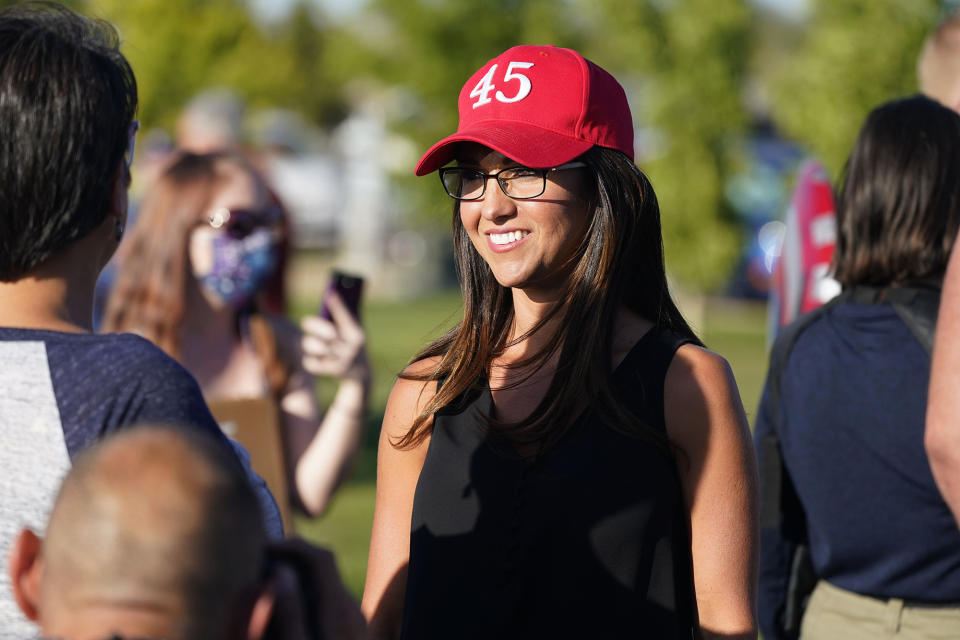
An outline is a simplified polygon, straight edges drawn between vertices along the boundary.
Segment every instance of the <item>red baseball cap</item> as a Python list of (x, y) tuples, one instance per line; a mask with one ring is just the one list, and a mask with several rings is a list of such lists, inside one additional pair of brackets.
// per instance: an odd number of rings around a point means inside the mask
[(459, 95), (459, 122), (457, 132), (433, 145), (421, 159), (414, 172), (419, 176), (432, 172), (453, 159), (456, 143), (466, 141), (480, 143), (524, 165), (535, 168), (555, 167), (571, 161), (595, 145), (619, 150), (634, 159), (634, 138), (632, 117), (623, 88), (609, 73), (572, 50), (551, 46), (524, 46), (512, 47), (487, 63), (466, 82)]

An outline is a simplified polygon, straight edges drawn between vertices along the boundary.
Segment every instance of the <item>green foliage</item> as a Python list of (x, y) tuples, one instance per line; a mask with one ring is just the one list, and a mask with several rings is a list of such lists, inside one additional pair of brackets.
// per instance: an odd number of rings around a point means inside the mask
[(119, 27), (124, 43), (123, 49), (137, 75), (140, 93), (140, 118), (148, 126), (158, 125), (171, 128), (180, 109), (196, 92), (212, 86), (230, 87), (253, 106), (276, 106), (296, 108), (318, 122), (336, 121), (343, 113), (339, 91), (329, 91), (321, 65), (324, 41), (321, 30), (304, 7), (299, 8), (283, 28), (271, 34), (255, 23), (243, 2), (234, 0), (96, 0), (86, 3), (87, 12), (108, 19)]
[(775, 120), (788, 136), (805, 144), (825, 165), (833, 176), (837, 176), (852, 146), (854, 139), (868, 112), (878, 104), (896, 97), (917, 92), (916, 62), (924, 39), (934, 26), (941, 3), (934, 0), (815, 0), (809, 22), (802, 26), (802, 32), (792, 35), (793, 45), (783, 49), (783, 42), (771, 43), (764, 49), (772, 54), (759, 68), (769, 89)]
[(585, 53), (600, 62), (633, 91), (634, 121), (657, 141), (653, 148), (641, 146), (637, 162), (650, 177), (660, 201), (668, 270), (684, 284), (708, 291), (725, 281), (740, 246), (740, 233), (723, 199), (723, 184), (732, 170), (726, 150), (730, 141), (743, 133), (748, 120), (741, 96), (750, 57), (753, 15), (745, 0), (703, 0), (634, 2), (630, 0), (583, 1), (584, 11), (591, 5), (597, 13)]

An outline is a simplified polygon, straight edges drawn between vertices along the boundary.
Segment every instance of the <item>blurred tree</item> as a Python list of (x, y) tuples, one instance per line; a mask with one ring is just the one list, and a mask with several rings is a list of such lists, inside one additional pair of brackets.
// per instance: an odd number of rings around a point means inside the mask
[(637, 163), (650, 177), (660, 201), (668, 270), (682, 283), (703, 290), (715, 290), (727, 279), (740, 248), (741, 232), (723, 196), (723, 185), (733, 170), (728, 152), (731, 141), (744, 134), (749, 120), (742, 98), (752, 47), (753, 11), (745, 0), (592, 0), (582, 0), (583, 12), (593, 12), (585, 55), (593, 56), (624, 82), (631, 97), (639, 136)]
[(339, 119), (343, 113), (340, 91), (330, 89), (324, 75), (322, 30), (302, 1), (288, 22), (269, 32), (256, 23), (242, 0), (89, 0), (83, 4), (87, 13), (104, 17), (117, 25), (124, 41), (123, 49), (137, 74), (140, 92), (140, 118), (148, 126), (159, 125), (170, 128), (182, 106), (198, 91), (213, 86), (232, 88), (252, 106), (277, 106), (298, 109), (315, 121), (325, 123)]
[(808, 21), (793, 27), (795, 33), (788, 35), (789, 28), (780, 26), (779, 33), (788, 37), (765, 44), (763, 50), (770, 54), (759, 59), (758, 72), (768, 90), (772, 116), (785, 134), (802, 143), (823, 162), (833, 176), (838, 176), (860, 127), (869, 110), (888, 99), (917, 92), (916, 64), (923, 40), (935, 24), (942, 3), (935, 0), (812, 0)]

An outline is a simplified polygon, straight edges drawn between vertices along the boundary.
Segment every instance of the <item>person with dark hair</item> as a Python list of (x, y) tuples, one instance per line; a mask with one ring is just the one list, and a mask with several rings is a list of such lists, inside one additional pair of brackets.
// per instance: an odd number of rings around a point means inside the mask
[(756, 471), (746, 420), (731, 371), (725, 360), (705, 349), (680, 314), (667, 289), (657, 198), (649, 181), (633, 162), (633, 122), (624, 90), (610, 74), (572, 50), (548, 46), (517, 46), (489, 61), (468, 80), (459, 94), (459, 130), (427, 151), (415, 170), (421, 176), (438, 170), (443, 187), (454, 202), (454, 247), (464, 299), (464, 318), (447, 334), (416, 355), (391, 392), (380, 437), (376, 507), (363, 607), (376, 638), (704, 637), (755, 638)]
[[(235, 400), (264, 402), (280, 431), (291, 502), (313, 516), (323, 512), (349, 468), (360, 443), (370, 379), (363, 327), (339, 298), (331, 300), (332, 321), (310, 316), (298, 327), (288, 321), (271, 301), (283, 300), (284, 268), (289, 235), (282, 206), (269, 190), (262, 175), (242, 156), (234, 152), (199, 153), (178, 153), (148, 191), (140, 207), (137, 222), (117, 257), (118, 270), (101, 330), (133, 332), (153, 342), (184, 365), (195, 376), (209, 403)], [(326, 413), (319, 408), (315, 375), (332, 376), (340, 383), (336, 394)]]
[[(145, 425), (121, 431), (81, 452), (60, 488), (43, 539), (30, 529), (22, 529), (11, 553), (11, 581), (18, 605), (47, 637), (80, 640), (115, 637), (178, 640), (302, 639), (314, 619), (326, 638), (360, 638), (364, 625), (359, 610), (342, 586), (331, 554), (293, 541), (269, 543), (255, 495), (233, 456), (215, 441), (196, 430)], [(298, 594), (282, 587), (295, 575), (315, 581), (319, 598), (308, 611), (290, 606)], [(304, 549), (309, 562), (298, 562)]]
[[(838, 239), (831, 270), (844, 289), (836, 299), (787, 328), (776, 340), (754, 434), (761, 457), (761, 486), (764, 504), (759, 604), (763, 636), (770, 639), (792, 637), (786, 626), (793, 548), (806, 544), (817, 581), (799, 629), (800, 638), (954, 637), (960, 627), (960, 532), (932, 477), (923, 442), (932, 335), (941, 283), (960, 220), (960, 116), (933, 100), (919, 95), (882, 104), (871, 112), (861, 130), (846, 165), (837, 200)], [(768, 521), (767, 499), (781, 506)]]
[[(91, 330), (94, 286), (99, 273), (116, 249), (126, 226), (129, 170), (136, 130), (137, 87), (133, 72), (119, 50), (117, 32), (105, 22), (84, 18), (61, 6), (48, 3), (28, 4), (0, 9), (0, 287), (0, 423), (3, 427), (0, 469), (0, 636), (22, 638), (25, 634), (8, 589), (6, 565), (8, 545), (22, 524), (40, 527), (59, 482), (76, 453), (109, 432), (141, 421), (185, 425), (211, 433), (227, 450), (231, 446), (208, 411), (196, 382), (182, 367), (145, 339), (130, 335), (95, 336)], [(251, 472), (271, 535), (282, 535), (278, 508), (262, 480)]]

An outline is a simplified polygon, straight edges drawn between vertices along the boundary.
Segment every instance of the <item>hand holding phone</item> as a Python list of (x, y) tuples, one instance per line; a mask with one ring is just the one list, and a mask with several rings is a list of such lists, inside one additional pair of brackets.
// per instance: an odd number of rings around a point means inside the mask
[(356, 319), (360, 319), (360, 302), (364, 281), (362, 277), (334, 270), (331, 275), (330, 280), (321, 300), (320, 317), (333, 322), (333, 317), (326, 301), (329, 293), (334, 292), (338, 295)]
[[(301, 325), (304, 335), (301, 343), (303, 354), (302, 362), (305, 370), (314, 375), (368, 381), (370, 373), (365, 353), (366, 336), (359, 319), (363, 278), (334, 270), (322, 298), (318, 315), (302, 318)], [(351, 317), (345, 316), (344, 307)]]

